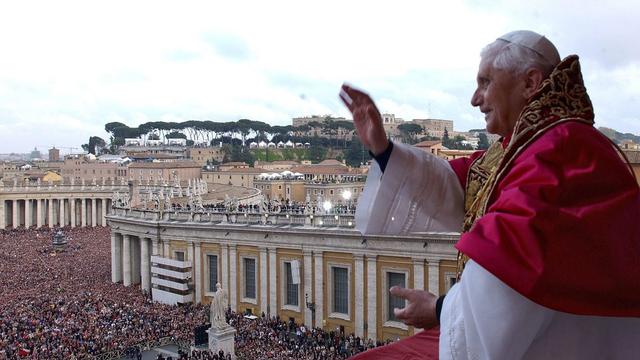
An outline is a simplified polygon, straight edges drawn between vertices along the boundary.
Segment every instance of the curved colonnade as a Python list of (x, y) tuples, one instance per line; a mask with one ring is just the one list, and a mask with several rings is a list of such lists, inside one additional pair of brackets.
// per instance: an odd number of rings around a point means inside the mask
[(350, 226), (340, 227), (321, 226), (307, 222), (240, 223), (228, 221), (231, 216), (204, 216), (168, 217), (151, 211), (115, 209), (107, 218), (111, 227), (112, 282), (121, 282), (126, 286), (137, 286), (152, 294), (154, 300), (170, 303), (199, 302), (208, 303), (218, 281), (228, 292), (232, 310), (274, 316), (327, 329), (336, 329), (373, 339), (394, 339), (412, 334), (419, 330), (404, 325), (393, 318), (392, 311), (398, 300), (389, 295), (387, 289), (395, 284), (418, 289), (426, 289), (437, 294), (446, 292), (454, 280), (456, 252), (453, 246), (460, 234), (435, 233), (400, 236), (363, 236)]

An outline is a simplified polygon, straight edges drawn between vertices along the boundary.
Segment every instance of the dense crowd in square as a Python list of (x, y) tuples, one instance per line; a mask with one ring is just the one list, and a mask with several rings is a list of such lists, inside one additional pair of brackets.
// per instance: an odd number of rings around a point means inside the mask
[[(208, 323), (209, 306), (192, 304), (173, 306), (154, 302), (136, 286), (128, 287), (111, 282), (110, 258), (110, 229), (106, 227), (62, 229), (68, 241), (64, 251), (55, 251), (51, 238), (56, 231), (46, 228), (0, 230), (0, 330), (0, 359), (7, 358), (60, 359), (88, 358), (107, 353), (124, 354), (133, 347), (167, 338), (177, 343), (192, 344), (194, 340), (194, 328)], [(336, 331), (326, 331), (262, 316), (252, 320), (230, 311), (226, 314), (229, 322), (236, 330), (236, 353), (240, 359), (342, 359), (377, 345)], [(222, 354), (201, 351), (182, 357), (194, 359), (220, 359)]]

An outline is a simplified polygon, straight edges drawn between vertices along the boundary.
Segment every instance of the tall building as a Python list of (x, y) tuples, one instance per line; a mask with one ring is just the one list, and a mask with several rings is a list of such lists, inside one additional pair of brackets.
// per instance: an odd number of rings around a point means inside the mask
[(50, 149), (49, 150), (49, 161), (60, 161), (60, 150), (54, 147)]
[(42, 159), (42, 155), (40, 151), (35, 148), (34, 149), (30, 154), (30, 155), (29, 159), (32, 160), (38, 159)]
[(436, 136), (434, 137), (442, 138), (446, 129), (450, 137), (454, 136), (453, 135), (454, 124), (453, 120), (433, 119), (413, 119), (412, 121), (417, 124), (421, 125), (425, 131), (425, 135)]

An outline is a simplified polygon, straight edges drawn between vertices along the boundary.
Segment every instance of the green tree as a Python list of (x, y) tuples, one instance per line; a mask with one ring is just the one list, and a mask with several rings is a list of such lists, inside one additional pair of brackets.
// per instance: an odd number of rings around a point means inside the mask
[(167, 140), (168, 139), (177, 138), (183, 139), (187, 139), (187, 136), (181, 132), (175, 131), (166, 135)]
[(487, 135), (483, 132), (480, 132), (478, 136), (479, 141), (478, 142), (478, 150), (485, 150), (489, 148), (489, 144)]
[(102, 138), (95, 136), (91, 136), (87, 144), (83, 144), (81, 145), (83, 149), (84, 150), (94, 155), (100, 154), (100, 150), (106, 147), (106, 143)]
[(357, 167), (361, 165), (359, 164), (365, 163), (371, 158), (368, 151), (364, 147), (358, 138), (354, 136), (351, 141), (349, 148), (345, 152), (344, 157), (346, 162), (348, 166)]
[(406, 143), (411, 144), (415, 144), (417, 141), (417, 135), (423, 132), (423, 128), (419, 124), (413, 123), (403, 123), (398, 126), (398, 130), (402, 133), (403, 138), (404, 138)]
[(445, 127), (442, 139), (442, 144), (443, 146), (448, 148), (452, 148), (452, 142), (449, 136), (449, 134), (447, 128)]
[(315, 163), (317, 163), (325, 159), (325, 155), (327, 151), (328, 150), (324, 147), (316, 143), (313, 143), (308, 150), (308, 154), (309, 160), (310, 160)]

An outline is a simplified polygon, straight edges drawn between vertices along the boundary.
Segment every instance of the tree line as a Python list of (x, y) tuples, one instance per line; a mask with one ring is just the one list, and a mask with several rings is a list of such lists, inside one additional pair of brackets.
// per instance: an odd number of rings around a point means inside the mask
[[(178, 138), (185, 139), (188, 146), (200, 145), (207, 146), (216, 146), (222, 142), (228, 159), (244, 161), (251, 163), (254, 157), (244, 150), (249, 142), (271, 141), (275, 143), (291, 141), (311, 144), (308, 154), (311, 160), (318, 160), (326, 154), (328, 149), (341, 149), (346, 162), (356, 166), (370, 158), (368, 153), (362, 146), (355, 135), (353, 122), (333, 119), (327, 116), (320, 121), (313, 121), (301, 126), (295, 127), (291, 125), (271, 125), (265, 122), (246, 119), (228, 122), (190, 120), (182, 122), (173, 122), (155, 121), (143, 123), (136, 127), (132, 127), (120, 122), (110, 122), (105, 125), (105, 130), (109, 135), (109, 142), (97, 136), (90, 136), (88, 143), (82, 145), (83, 149), (91, 154), (104, 153), (116, 153), (118, 147), (125, 145), (125, 138), (140, 138), (144, 140), (164, 140)], [(412, 144), (426, 140), (441, 140), (431, 136), (419, 137), (424, 132), (424, 127), (411, 122), (398, 125), (399, 135), (405, 143)], [(457, 135), (454, 139), (450, 139), (446, 131), (442, 140), (444, 146), (454, 149), (466, 149), (471, 147), (460, 142), (465, 139)], [(484, 148), (487, 136), (480, 140)], [(319, 134), (326, 135), (322, 138)]]

